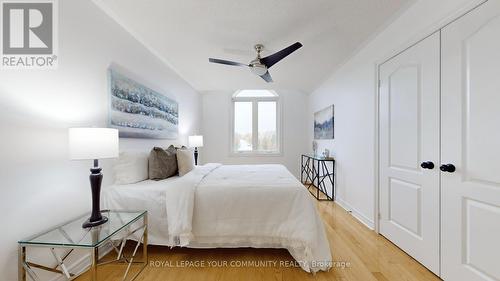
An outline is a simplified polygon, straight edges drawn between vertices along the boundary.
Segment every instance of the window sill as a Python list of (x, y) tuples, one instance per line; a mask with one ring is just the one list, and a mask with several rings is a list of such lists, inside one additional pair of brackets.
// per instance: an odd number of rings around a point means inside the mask
[(230, 156), (235, 157), (282, 157), (284, 153), (280, 152), (230, 152)]

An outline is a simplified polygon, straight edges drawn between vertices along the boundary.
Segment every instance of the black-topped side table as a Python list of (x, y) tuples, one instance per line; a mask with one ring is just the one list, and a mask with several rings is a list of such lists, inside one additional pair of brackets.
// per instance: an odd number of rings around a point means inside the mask
[[(319, 201), (334, 201), (335, 194), (334, 177), (335, 166), (335, 162), (334, 158), (326, 158), (321, 156), (317, 156), (313, 155), (303, 154), (301, 157), (301, 180), (302, 184), (306, 185), (311, 194)], [(327, 181), (325, 184), (325, 180), (328, 180), (331, 185), (330, 193), (327, 192)], [(332, 170), (330, 171), (328, 164), (327, 166), (328, 161), (332, 163)], [(310, 191), (313, 186), (316, 192)]]
[[(40, 280), (34, 269), (42, 270), (66, 276), (66, 280), (74, 280), (79, 275), (69, 271), (68, 267), (65, 261), (75, 249), (82, 249), (90, 251), (90, 277), (92, 281), (97, 281), (97, 266), (117, 262), (125, 262), (127, 265), (123, 276), (123, 280), (127, 280), (127, 276), (132, 264), (138, 264), (141, 266), (139, 270), (130, 280), (134, 280), (142, 271), (147, 265), (148, 259), (147, 246), (148, 242), (147, 221), (147, 211), (103, 211), (102, 213), (108, 217), (108, 222), (99, 226), (88, 228), (82, 228), (82, 224), (87, 218), (89, 214), (83, 215), (66, 223), (52, 228), (47, 231), (18, 242), (19, 248), (19, 261), (18, 268), (19, 274), (18, 281), (26, 281), (27, 274), (34, 281)], [(40, 264), (30, 261), (28, 255), (28, 248), (44, 248), (50, 251), (57, 265), (54, 267)], [(99, 248), (108, 244), (118, 255), (110, 261), (99, 262)], [(123, 251), (127, 240), (133, 237), (138, 240), (135, 245), (131, 256), (126, 256)], [(144, 244), (143, 245), (142, 261), (134, 261), (140, 243)]]

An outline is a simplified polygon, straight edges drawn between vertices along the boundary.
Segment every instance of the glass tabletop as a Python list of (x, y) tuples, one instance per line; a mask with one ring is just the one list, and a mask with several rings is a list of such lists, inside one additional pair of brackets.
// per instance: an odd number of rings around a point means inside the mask
[(53, 228), (47, 231), (24, 240), (17, 242), (20, 244), (68, 247), (93, 247), (97, 246), (121, 230), (137, 221), (145, 215), (147, 211), (101, 211), (102, 215), (107, 217), (108, 221), (100, 226), (89, 228), (82, 228), (82, 224), (87, 220), (91, 213), (89, 213)]
[(316, 160), (327, 161), (334, 161), (334, 158), (332, 157), (325, 157), (321, 155), (308, 154), (304, 154), (301, 156), (312, 158)]

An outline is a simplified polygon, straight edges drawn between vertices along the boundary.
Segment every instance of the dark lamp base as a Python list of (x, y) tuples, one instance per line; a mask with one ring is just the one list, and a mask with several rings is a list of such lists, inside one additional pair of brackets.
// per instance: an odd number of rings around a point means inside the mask
[(100, 197), (101, 185), (103, 176), (101, 172), (101, 168), (98, 167), (98, 160), (94, 160), (94, 167), (90, 169), (91, 173), (89, 177), (91, 186), (92, 200), (92, 211), (90, 217), (87, 221), (83, 223), (82, 227), (85, 228), (94, 227), (106, 223), (109, 219), (101, 215), (100, 206)]
[(103, 217), (99, 220), (95, 221), (90, 221), (90, 217), (87, 221), (85, 221), (82, 226), (84, 228), (94, 227), (105, 223), (108, 221), (108, 218), (105, 216), (101, 216)]

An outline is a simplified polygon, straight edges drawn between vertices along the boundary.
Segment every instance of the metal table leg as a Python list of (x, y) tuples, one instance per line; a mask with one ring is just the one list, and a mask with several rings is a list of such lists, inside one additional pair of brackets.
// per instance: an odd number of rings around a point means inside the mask
[(147, 266), (148, 260), (148, 248), (147, 250), (148, 244), (148, 216), (147, 212), (144, 216), (143, 221), (145, 229), (144, 231), (143, 238), (143, 254), (144, 266)]
[(97, 274), (98, 256), (98, 247), (96, 247), (91, 250), (91, 268), (90, 266), (91, 281), (97, 281)]
[(68, 280), (69, 278), (70, 280), (71, 276), (64, 263), (63, 259), (56, 253), (55, 248), (51, 248), (51, 251), (54, 257), (61, 269), (61, 270)]
[(304, 184), (303, 177), (304, 169), (303, 158), (304, 158), (302, 154), (301, 157), (301, 176), (300, 174), (301, 180), (300, 178), (302, 184), (303, 182)]
[(25, 268), (26, 258), (26, 247), (21, 245), (19, 245), (18, 248), (18, 280), (21, 281), (26, 281), (26, 272)]

